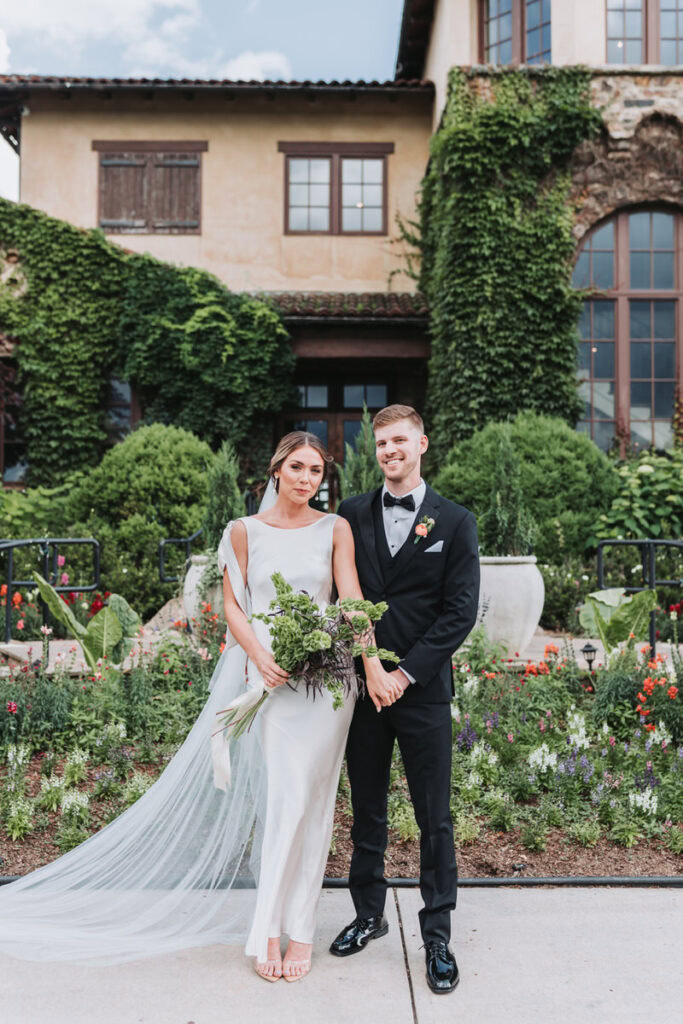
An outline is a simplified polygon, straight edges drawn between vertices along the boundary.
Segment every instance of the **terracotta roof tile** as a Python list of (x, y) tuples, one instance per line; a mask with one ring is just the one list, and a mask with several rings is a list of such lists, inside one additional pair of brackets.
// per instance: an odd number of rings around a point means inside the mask
[(427, 302), (421, 293), (356, 293), (334, 292), (311, 292), (303, 293), (285, 292), (283, 293), (264, 293), (264, 297), (270, 300), (285, 319), (303, 318), (330, 319), (415, 319), (426, 320), (428, 315)]
[(380, 82), (375, 80), (369, 81), (332, 80), (272, 81), (213, 79), (113, 78), (102, 78), (38, 75), (5, 74), (0, 76), (0, 87), (34, 87), (50, 89), (76, 88), (80, 89), (153, 88), (230, 88), (240, 90), (266, 90), (277, 89), (294, 91), (308, 89), (324, 91), (361, 90), (379, 91), (400, 89), (433, 92), (433, 83), (420, 79), (397, 79)]

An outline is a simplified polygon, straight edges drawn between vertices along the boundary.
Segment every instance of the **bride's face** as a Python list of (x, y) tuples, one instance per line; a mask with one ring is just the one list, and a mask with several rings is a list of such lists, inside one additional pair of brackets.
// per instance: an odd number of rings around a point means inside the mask
[(313, 447), (303, 446), (294, 451), (286, 458), (279, 471), (279, 497), (284, 497), (297, 504), (305, 504), (315, 495), (323, 479), (324, 466), (321, 456)]

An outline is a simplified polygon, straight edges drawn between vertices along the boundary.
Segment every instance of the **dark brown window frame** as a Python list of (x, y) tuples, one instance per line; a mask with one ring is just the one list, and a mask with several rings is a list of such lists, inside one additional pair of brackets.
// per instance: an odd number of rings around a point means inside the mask
[(197, 154), (199, 164), (197, 182), (197, 200), (199, 212), (197, 226), (154, 229), (153, 225), (149, 224), (142, 228), (129, 229), (124, 226), (102, 225), (103, 217), (103, 205), (102, 162), (98, 160), (97, 223), (106, 234), (165, 235), (200, 235), (202, 231), (202, 170), (201, 153), (209, 151), (209, 143), (205, 140), (92, 140), (91, 145), (92, 150), (100, 154), (128, 152), (144, 154), (175, 153)]
[[(512, 0), (512, 60), (506, 66), (511, 66), (526, 63), (526, 0)], [(488, 63), (486, 52), (486, 26), (487, 22), (486, 11), (486, 0), (478, 0), (478, 39), (479, 63), (484, 64)], [(551, 50), (549, 59), (547, 63), (552, 63), (552, 11), (551, 13)]]
[[(280, 141), (277, 151), (284, 154), (284, 234), (291, 236), (331, 235), (347, 237), (359, 236), (364, 237), (379, 237), (388, 235), (388, 156), (394, 153), (395, 149), (394, 143), (372, 142), (365, 143), (343, 142), (292, 142)], [(341, 226), (341, 159), (347, 157), (375, 159), (382, 158), (383, 164), (382, 227), (379, 231), (344, 231)], [(330, 212), (329, 229), (325, 231), (313, 230), (308, 231), (292, 230), (289, 226), (289, 157), (330, 159)]]
[[(660, 0), (643, 0), (643, 35), (642, 39), (644, 64), (660, 64), (660, 15), (661, 11)], [(608, 4), (605, 0), (604, 5), (605, 40), (605, 60), (612, 66), (617, 67), (621, 65), (608, 61), (608, 45), (609, 41), (608, 28)]]
[[(615, 366), (614, 370), (615, 390), (615, 430), (620, 439), (621, 455), (625, 454), (626, 438), (630, 436), (630, 390), (632, 379), (630, 367), (630, 300), (661, 300), (675, 302), (676, 346), (674, 387), (680, 391), (683, 387), (683, 213), (680, 209), (661, 203), (650, 204), (637, 204), (620, 209), (596, 223), (583, 237), (576, 251), (576, 259), (589, 238), (609, 221), (614, 223), (615, 236), (613, 288), (607, 289), (594, 289), (585, 297), (589, 300), (613, 300), (615, 312)], [(637, 289), (630, 286), (630, 258), (629, 215), (641, 212), (662, 212), (674, 217), (674, 289)], [(659, 418), (651, 416), (651, 423)]]

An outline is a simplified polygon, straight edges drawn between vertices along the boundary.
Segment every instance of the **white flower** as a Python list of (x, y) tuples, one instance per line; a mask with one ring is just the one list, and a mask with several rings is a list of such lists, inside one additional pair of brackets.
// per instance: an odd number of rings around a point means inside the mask
[(61, 804), (61, 808), (62, 814), (68, 813), (75, 808), (87, 808), (89, 803), (89, 798), (87, 793), (76, 790), (67, 790), (62, 797)]
[(555, 768), (557, 761), (557, 754), (550, 752), (547, 743), (543, 743), (540, 747), (537, 748), (528, 755), (528, 763), (531, 767), (536, 769), (539, 773), (547, 771), (550, 768)]
[(603, 722), (602, 730), (603, 734), (607, 735), (610, 731), (609, 727), (607, 722)]
[(660, 721), (653, 732), (651, 738), (654, 743), (660, 744), (663, 742), (667, 744), (667, 746), (671, 744), (672, 740), (672, 736), (668, 731), (664, 722)]
[(52, 634), (53, 630), (52, 628), (45, 625), (43, 625), (40, 629), (41, 633), (45, 636), (48, 637)]
[(66, 764), (77, 765), (86, 765), (88, 758), (87, 753), (75, 747), (68, 755), (66, 760)]
[(495, 764), (498, 760), (498, 755), (493, 751), (487, 751), (484, 741), (478, 741), (472, 748), (470, 756), (475, 765), (481, 762), (487, 762), (491, 765)]
[(470, 770), (468, 777), (468, 785), (473, 786), (478, 786), (482, 784), (482, 778), (480, 774), (474, 770)]
[(583, 581), (587, 581), (589, 580), (589, 576), (584, 574), (580, 577)]
[(647, 474), (651, 473), (655, 471), (655, 467), (647, 463), (643, 463), (637, 468), (637, 473), (642, 474)]
[(468, 694), (476, 694), (479, 684), (479, 680), (475, 675), (468, 673), (467, 677), (463, 685), (464, 692)]
[(641, 571), (642, 571), (643, 567), (642, 565), (636, 565), (638, 566), (633, 567), (631, 571), (632, 574), (635, 574)]
[(50, 790), (63, 788), (63, 781), (53, 773), (48, 777), (43, 777), (41, 781), (41, 792), (45, 792)]
[(461, 719), (461, 714), (460, 710), (457, 705), (451, 703), (451, 715), (454, 720), (459, 723)]
[(127, 568), (124, 568), (121, 570), (123, 574), (126, 574), (128, 572)]
[(637, 807), (647, 814), (655, 815), (657, 810), (657, 804), (658, 800), (657, 796), (652, 789), (648, 788), (642, 792), (633, 792), (629, 794), (629, 803), (632, 808)]
[(81, 605), (80, 605), (82, 609), (88, 609), (89, 607), (89, 606), (88, 602), (81, 602)]
[(206, 647), (202, 647), (198, 649), (198, 654), (202, 660), (206, 661), (210, 660), (212, 656)]
[(571, 744), (577, 748), (588, 748), (591, 744), (586, 732), (585, 717), (579, 712), (571, 712), (568, 716), (567, 724), (569, 737)]

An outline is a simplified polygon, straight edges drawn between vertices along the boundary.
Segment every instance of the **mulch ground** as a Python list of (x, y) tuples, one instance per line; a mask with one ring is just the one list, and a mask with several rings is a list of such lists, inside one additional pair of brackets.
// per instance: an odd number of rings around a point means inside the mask
[[(640, 876), (671, 876), (683, 874), (683, 857), (675, 855), (658, 839), (641, 841), (629, 850), (602, 839), (593, 848), (584, 848), (568, 838), (560, 828), (549, 829), (545, 851), (529, 851), (521, 844), (519, 828), (504, 832), (493, 832), (484, 828), (476, 841), (457, 850), (459, 877)], [(39, 828), (20, 841), (12, 841), (0, 826), (0, 875), (22, 875), (57, 858), (61, 852), (54, 841), (59, 819), (59, 812), (38, 812)], [(386, 856), (386, 876), (393, 878), (413, 878), (419, 876), (419, 844), (417, 840), (405, 841), (391, 834)], [(347, 877), (351, 854), (350, 819), (343, 809), (338, 808), (335, 817), (335, 851), (328, 859), (326, 873), (328, 877)], [(104, 825), (115, 804), (111, 801), (91, 801), (92, 833)], [(35, 756), (29, 766), (27, 792), (33, 798), (40, 790), (40, 756)], [(163, 758), (155, 762), (134, 765), (137, 770), (156, 777), (163, 766)], [(87, 766), (88, 779), (77, 787), (91, 791), (98, 768)], [(63, 761), (56, 764), (56, 773), (61, 773)]]

